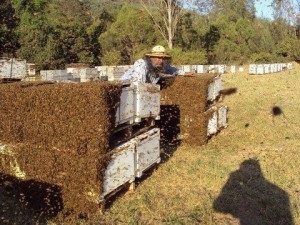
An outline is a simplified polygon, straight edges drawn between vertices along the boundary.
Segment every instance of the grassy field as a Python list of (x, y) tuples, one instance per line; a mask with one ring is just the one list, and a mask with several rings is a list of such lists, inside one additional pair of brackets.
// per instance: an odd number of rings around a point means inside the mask
[[(300, 162), (300, 104), (298, 99), (300, 95), (300, 65), (294, 63), (295, 69), (278, 73), (262, 75), (248, 75), (248, 72), (223, 75), (223, 84), (226, 95), (219, 101), (229, 107), (228, 116), (228, 127), (210, 139), (206, 145), (196, 147), (186, 146), (180, 146), (171, 153), (163, 152), (164, 161), (160, 164), (138, 183), (135, 190), (120, 195), (111, 203), (103, 215), (96, 214), (88, 221), (78, 221), (78, 224), (133, 225), (187, 224), (222, 225), (280, 225), (300, 225), (300, 178), (299, 174)], [(27, 213), (22, 221), (13, 215), (14, 205), (12, 201), (10, 210), (7, 214), (12, 216), (9, 223), (3, 224), (34, 224)], [(53, 221), (44, 222), (49, 225), (58, 224)], [(225, 90), (236, 90), (231, 92)]]
[(228, 118), (228, 127), (215, 136), (204, 146), (195, 147), (185, 146), (179, 146), (168, 159), (157, 167), (150, 176), (145, 179), (139, 184), (134, 192), (128, 192), (115, 200), (103, 216), (95, 215), (90, 224), (244, 224), (300, 224), (300, 178), (299, 174), (300, 162), (300, 106), (299, 102), (300, 90), (300, 67), (297, 63), (294, 70), (264, 75), (250, 75), (246, 73), (227, 74), (223, 75), (223, 81), (224, 89), (236, 89), (236, 92), (230, 95), (225, 95), (221, 101), (229, 107)]

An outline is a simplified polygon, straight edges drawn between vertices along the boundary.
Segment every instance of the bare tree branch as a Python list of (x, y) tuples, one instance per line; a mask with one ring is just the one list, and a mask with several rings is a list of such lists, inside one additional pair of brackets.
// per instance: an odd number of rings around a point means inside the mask
[[(140, 0), (141, 3), (147, 12), (151, 17), (155, 25), (158, 29), (164, 39), (168, 44), (168, 46), (171, 50), (173, 47), (173, 41), (177, 27), (178, 21), (180, 18), (180, 14), (182, 9), (182, 5), (181, 1), (177, 0)], [(157, 13), (161, 17), (159, 18), (156, 17)]]

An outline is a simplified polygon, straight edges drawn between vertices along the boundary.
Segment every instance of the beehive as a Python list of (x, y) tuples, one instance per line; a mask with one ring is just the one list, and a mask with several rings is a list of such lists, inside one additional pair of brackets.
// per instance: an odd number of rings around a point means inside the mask
[(207, 132), (208, 122), (211, 117), (213, 112), (207, 110), (211, 107), (208, 100), (209, 92), (209, 86), (214, 82), (218, 74), (210, 73), (202, 74), (193, 77), (185, 77), (179, 76), (174, 79), (173, 82), (169, 82), (169, 85), (162, 89), (161, 94), (161, 117), (159, 122), (159, 126), (161, 129), (161, 138), (165, 141), (173, 141), (180, 138), (183, 142), (190, 144), (201, 145), (205, 143), (207, 139)]
[[(4, 143), (0, 151), (0, 176), (13, 176), (25, 182), (32, 180), (44, 187), (42, 184), (49, 184), (38, 192), (45, 193), (46, 197), (38, 201), (50, 202), (48, 207), (43, 214), (55, 209), (60, 210), (63, 208), (64, 213), (75, 212), (79, 214), (91, 212), (98, 208), (99, 200), (98, 196), (102, 193), (104, 172), (111, 158), (109, 140), (111, 133), (114, 128), (116, 109), (119, 104), (122, 85), (104, 82), (79, 83), (68, 84), (26, 83), (21, 82), (12, 84), (0, 84), (0, 143)], [(28, 196), (22, 199), (30, 204), (34, 198), (34, 193), (22, 193)], [(52, 202), (49, 196), (59, 196), (57, 201)], [(60, 187), (55, 189), (50, 187)]]

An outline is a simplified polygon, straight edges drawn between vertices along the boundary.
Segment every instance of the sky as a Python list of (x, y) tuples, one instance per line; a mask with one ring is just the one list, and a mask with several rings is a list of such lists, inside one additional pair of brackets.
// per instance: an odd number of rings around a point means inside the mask
[(256, 0), (255, 2), (256, 12), (256, 16), (259, 17), (270, 19), (273, 19), (272, 12), (271, 6), (270, 8), (269, 5), (271, 4), (272, 0)]

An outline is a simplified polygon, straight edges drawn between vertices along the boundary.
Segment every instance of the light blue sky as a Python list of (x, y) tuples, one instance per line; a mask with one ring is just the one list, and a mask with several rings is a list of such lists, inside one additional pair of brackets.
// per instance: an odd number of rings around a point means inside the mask
[(256, 16), (259, 17), (271, 19), (273, 19), (272, 13), (272, 9), (269, 5), (271, 4), (272, 0), (256, 0), (255, 2), (256, 12)]

